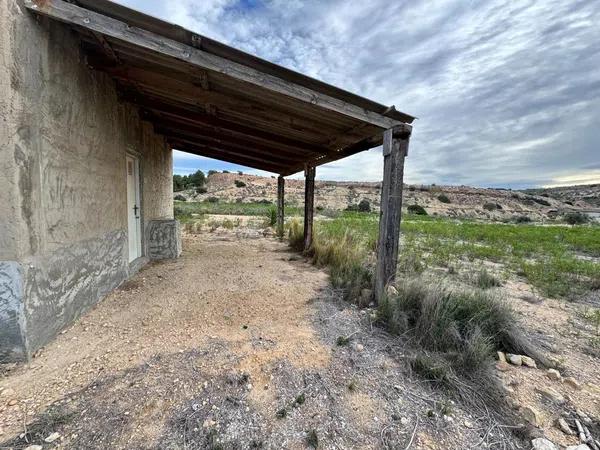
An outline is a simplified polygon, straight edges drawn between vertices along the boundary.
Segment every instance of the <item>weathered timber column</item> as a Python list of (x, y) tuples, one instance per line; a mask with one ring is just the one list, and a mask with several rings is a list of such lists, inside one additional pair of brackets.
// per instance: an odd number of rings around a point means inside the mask
[(384, 173), (382, 186), (379, 236), (377, 250), (377, 261), (375, 275), (375, 300), (379, 303), (384, 296), (387, 285), (395, 280), (397, 265), (400, 234), (404, 166), (404, 161), (407, 154), (411, 128), (400, 126), (386, 130), (383, 139)]
[(283, 238), (284, 232), (284, 198), (285, 184), (285, 180), (283, 176), (279, 176), (278, 178), (277, 193), (278, 191), (277, 204), (277, 234), (279, 238)]
[(305, 170), (305, 200), (304, 223), (304, 252), (308, 251), (312, 244), (313, 230), (314, 195), (316, 167), (307, 166)]

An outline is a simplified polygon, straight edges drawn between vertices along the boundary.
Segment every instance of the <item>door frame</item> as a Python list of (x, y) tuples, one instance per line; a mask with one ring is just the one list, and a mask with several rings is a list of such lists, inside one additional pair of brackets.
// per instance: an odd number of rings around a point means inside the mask
[[(141, 178), (141, 159), (139, 153), (130, 150), (126, 152), (125, 164), (127, 197), (126, 199), (128, 243), (127, 247), (129, 264), (133, 263), (138, 259), (143, 257), (145, 253), (143, 234), (143, 206)], [(129, 196), (127, 182), (128, 184), (128, 168), (127, 164), (130, 158), (133, 162), (135, 195), (135, 204), (138, 208), (136, 228), (137, 236), (137, 254), (133, 259), (129, 253)]]

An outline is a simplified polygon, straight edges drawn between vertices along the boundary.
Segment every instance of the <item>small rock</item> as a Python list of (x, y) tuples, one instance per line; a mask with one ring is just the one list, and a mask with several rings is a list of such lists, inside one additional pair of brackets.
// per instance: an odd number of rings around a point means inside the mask
[(517, 366), (521, 366), (523, 364), (522, 357), (521, 355), (507, 354), (507, 358), (510, 363)]
[(12, 399), (7, 402), (8, 407), (9, 406), (13, 406), (17, 404), (19, 402), (15, 399)]
[(27, 447), (23, 450), (41, 450), (44, 448), (40, 445), (31, 445)]
[(530, 406), (525, 406), (520, 409), (520, 412), (524, 419), (531, 424), (539, 428), (542, 424), (541, 414), (534, 408)]
[(564, 378), (563, 382), (572, 388), (576, 390), (581, 390), (582, 388), (581, 384), (574, 378), (572, 377), (568, 377)]
[(561, 375), (559, 371), (555, 369), (548, 369), (547, 373), (546, 371), (546, 376), (551, 380), (555, 381), (559, 381), (561, 379)]
[(402, 417), (400, 420), (401, 424), (405, 426), (409, 424), (409, 419), (405, 417)]
[(474, 426), (472, 422), (468, 420), (465, 420), (463, 423), (466, 428), (472, 429)]
[(9, 397), (14, 395), (15, 393), (15, 391), (11, 388), (3, 388), (1, 389), (0, 390), (0, 396), (3, 397)]
[(498, 360), (498, 361), (503, 362), (507, 362), (505, 353), (500, 351), (497, 352)]
[(537, 438), (532, 441), (533, 450), (559, 450), (557, 446), (552, 442), (544, 438)]
[(537, 366), (535, 360), (531, 358), (526, 356), (522, 356), (522, 361), (523, 365), (524, 365), (531, 368), (537, 368)]
[(573, 432), (564, 418), (558, 418), (556, 425), (562, 432), (568, 435), (572, 435), (574, 433)]
[(51, 443), (55, 441), (60, 438), (60, 434), (58, 432), (54, 432), (45, 438), (44, 441), (47, 443)]
[(557, 404), (561, 404), (565, 403), (565, 399), (560, 393), (553, 389), (549, 388), (538, 388), (537, 391), (541, 394), (543, 398), (547, 400)]
[(581, 444), (579, 445), (573, 446), (569, 446), (565, 449), (568, 450), (591, 450), (590, 447), (585, 444)]
[(510, 365), (507, 362), (503, 361), (498, 361), (496, 364), (497, 371), (498, 370), (502, 372), (505, 372), (511, 369)]
[(364, 346), (361, 344), (357, 343), (354, 345), (354, 349), (358, 352), (362, 352), (364, 350)]
[(389, 297), (393, 297), (398, 295), (398, 292), (396, 288), (392, 285), (388, 285), (386, 289), (386, 292)]

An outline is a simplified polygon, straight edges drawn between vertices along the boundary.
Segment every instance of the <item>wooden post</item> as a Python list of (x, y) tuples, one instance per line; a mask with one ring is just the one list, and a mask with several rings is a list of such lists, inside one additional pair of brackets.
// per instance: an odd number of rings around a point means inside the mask
[(397, 265), (400, 234), (404, 165), (405, 156), (407, 155), (410, 135), (409, 128), (395, 127), (385, 131), (383, 141), (384, 173), (382, 186), (379, 234), (377, 253), (377, 261), (375, 275), (375, 299), (378, 304), (383, 299), (387, 285), (395, 280)]
[(305, 252), (309, 250), (312, 244), (313, 230), (314, 195), (315, 181), (316, 168), (308, 165), (305, 170), (305, 200), (304, 223), (304, 250)]
[(284, 201), (285, 179), (283, 176), (279, 176), (278, 178), (277, 193), (278, 191), (277, 204), (277, 234), (281, 240), (284, 234)]

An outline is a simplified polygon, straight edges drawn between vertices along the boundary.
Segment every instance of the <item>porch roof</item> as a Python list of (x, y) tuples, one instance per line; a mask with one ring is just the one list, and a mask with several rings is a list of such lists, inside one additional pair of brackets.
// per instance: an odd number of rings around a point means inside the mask
[(184, 151), (285, 175), (345, 157), (381, 144), (383, 132), (391, 127), (410, 131), (414, 117), (370, 100), (248, 54), (180, 27), (106, 0), (25, 0), (26, 7), (34, 12), (65, 23), (78, 33), (90, 67), (105, 72), (115, 80), (122, 98), (139, 106), (142, 117), (152, 123), (157, 133), (164, 135), (172, 147)]

